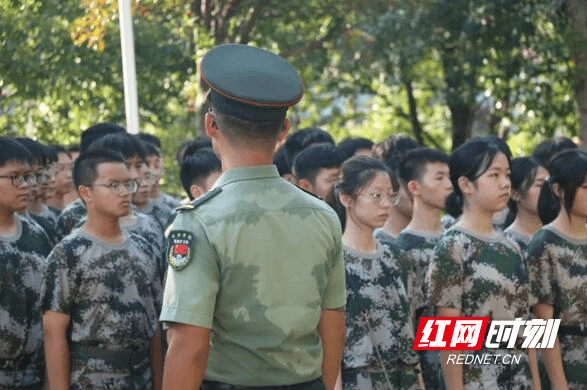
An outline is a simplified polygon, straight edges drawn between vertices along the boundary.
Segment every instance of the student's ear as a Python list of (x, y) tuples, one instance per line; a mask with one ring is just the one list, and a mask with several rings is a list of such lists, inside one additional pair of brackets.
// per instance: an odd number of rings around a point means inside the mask
[(192, 184), (190, 188), (190, 193), (193, 199), (196, 199), (203, 195), (205, 193), (204, 189), (200, 186), (196, 184)]
[(511, 190), (511, 198), (514, 202), (518, 202), (522, 199), (522, 195), (519, 192)]
[(299, 187), (309, 192), (313, 192), (313, 187), (309, 180), (305, 179), (300, 179), (297, 184), (298, 184)]
[(415, 180), (410, 180), (407, 184), (406, 188), (407, 188), (408, 193), (413, 197), (414, 195), (419, 196), (421, 196), (419, 183)]
[(352, 197), (350, 195), (346, 194), (340, 194), (338, 195), (340, 203), (344, 206), (342, 207), (348, 208), (350, 205), (352, 201)]
[(82, 199), (86, 205), (91, 201), (91, 196), (90, 187), (82, 185), (79, 185), (77, 189), (78, 194), (81, 200)]
[(463, 194), (471, 194), (474, 190), (474, 186), (472, 182), (466, 177), (461, 175), (458, 179), (458, 185), (460, 189)]
[(558, 183), (553, 183), (552, 185), (552, 189), (555, 195), (560, 199), (564, 198), (563, 197), (563, 192), (560, 187), (560, 184)]

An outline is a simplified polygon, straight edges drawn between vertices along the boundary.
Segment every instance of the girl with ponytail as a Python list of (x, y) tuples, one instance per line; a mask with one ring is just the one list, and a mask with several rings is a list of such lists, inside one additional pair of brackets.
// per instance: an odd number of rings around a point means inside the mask
[(535, 316), (542, 319), (561, 319), (557, 340), (553, 348), (541, 349), (542, 357), (553, 389), (585, 389), (587, 382), (587, 273), (587, 153), (577, 150), (567, 150), (557, 155), (549, 163), (550, 176), (543, 186), (539, 197), (539, 214), (545, 226), (534, 235), (528, 247), (528, 266), (533, 292), (539, 302), (533, 308)]
[(364, 156), (349, 158), (341, 167), (341, 173), (335, 185), (335, 208), (339, 213), (343, 227), (342, 241), (345, 264), (347, 297), (346, 314), (346, 339), (341, 372), (342, 383), (345, 390), (408, 389), (418, 389), (418, 355), (412, 348), (414, 338), (407, 288), (407, 278), (411, 270), (395, 245), (384, 245), (373, 237), (374, 230), (384, 224), (397, 197), (393, 189), (391, 177), (385, 165), (379, 160)]
[[(493, 215), (507, 206), (511, 187), (509, 150), (491, 138), (484, 138), (471, 141), (457, 148), (449, 159), (450, 176), (454, 191), (447, 204), (452, 214), (460, 217), (457, 223), (445, 232), (435, 248), (435, 256), (431, 262), (427, 275), (429, 302), (436, 307), (437, 316), (454, 317), (488, 317), (492, 320), (514, 320), (518, 318), (528, 319), (530, 309), (528, 275), (519, 247), (496, 230), (493, 225)], [(471, 354), (480, 355), (487, 353), (494, 355), (520, 355), (520, 364), (509, 365), (501, 364), (484, 365), (474, 363), (465, 365), (449, 362), (449, 354), (458, 355), (459, 351), (441, 351), (440, 360), (447, 389), (497, 390), (502, 389), (532, 389), (532, 378), (528, 354), (521, 347), (521, 339), (513, 349), (501, 344), (499, 348), (488, 350), (484, 344), (480, 351), (466, 351)]]
[(545, 180), (548, 176), (548, 172), (538, 161), (531, 157), (514, 158), (511, 163), (512, 169), (511, 175), (512, 191), (512, 195), (508, 205), (509, 211), (506, 221), (506, 226), (508, 226), (504, 231), (505, 235), (513, 240), (519, 245), (523, 252), (525, 253), (532, 236), (542, 227), (542, 222), (538, 213), (538, 201), (542, 186)]

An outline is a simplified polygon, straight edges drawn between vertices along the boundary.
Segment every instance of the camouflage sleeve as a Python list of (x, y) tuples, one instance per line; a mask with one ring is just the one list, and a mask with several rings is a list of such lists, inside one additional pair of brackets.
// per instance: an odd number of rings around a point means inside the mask
[(528, 271), (532, 294), (536, 299), (538, 303), (554, 305), (555, 301), (555, 284), (556, 284), (553, 259), (540, 236), (536, 239), (532, 239), (528, 247), (527, 254), (527, 261)]
[(439, 307), (443, 307), (461, 309), (463, 290), (464, 276), (464, 272), (461, 259), (454, 255), (454, 240), (450, 239), (441, 239), (435, 248), (434, 255), (431, 259), (426, 279), (428, 287), (428, 297), (430, 304)]
[[(220, 281), (220, 272), (217, 254), (213, 249), (202, 223), (193, 212), (186, 212), (178, 215), (168, 235), (168, 248), (165, 253), (169, 264), (164, 292), (163, 305), (159, 321), (183, 323), (212, 329), (213, 318)], [(174, 247), (179, 246), (171, 241), (180, 234), (191, 234), (189, 244), (182, 244), (181, 252), (187, 254), (187, 263), (180, 268), (172, 265), (180, 263), (169, 258), (174, 255)]]
[(332, 251), (331, 265), (329, 269), (328, 279), (322, 301), (322, 309), (336, 309), (345, 307), (346, 301), (345, 276), (345, 271), (344, 262), (341, 239), (337, 235), (335, 246)]
[(73, 298), (75, 295), (74, 280), (73, 273), (69, 266), (72, 262), (67, 259), (68, 254), (61, 242), (52, 250), (47, 259), (47, 264), (42, 292), (41, 294), (42, 310), (47, 310), (69, 314), (73, 305)]

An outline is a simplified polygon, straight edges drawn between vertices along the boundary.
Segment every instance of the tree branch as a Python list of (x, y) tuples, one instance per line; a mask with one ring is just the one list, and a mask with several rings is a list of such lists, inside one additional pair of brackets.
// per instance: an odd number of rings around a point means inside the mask
[(285, 58), (296, 55), (310, 49), (322, 49), (324, 44), (325, 43), (334, 38), (343, 31), (348, 30), (344, 28), (344, 24), (342, 20), (338, 20), (328, 32), (323, 36), (311, 42), (305, 46), (281, 52), (279, 55)]
[(407, 78), (404, 82), (407, 91), (408, 99), (410, 114), (410, 120), (412, 124), (412, 129), (418, 143), (423, 147), (422, 128), (417, 115), (417, 106), (413, 91), (412, 81)]
[(208, 31), (210, 31), (211, 25), (211, 16), (212, 0), (203, 0), (201, 3), (201, 10), (202, 24), (204, 28)]
[(257, 19), (261, 13), (262, 9), (271, 1), (269, 0), (258, 0), (249, 19), (246, 23), (242, 24), (239, 32), (240, 42), (242, 44), (247, 44), (249, 40), (249, 36), (255, 24)]

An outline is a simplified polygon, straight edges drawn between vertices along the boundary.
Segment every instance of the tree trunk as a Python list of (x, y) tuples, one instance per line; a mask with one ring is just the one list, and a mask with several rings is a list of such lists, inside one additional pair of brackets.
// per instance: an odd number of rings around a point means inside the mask
[(580, 137), (580, 147), (587, 150), (587, 2), (584, 0), (567, 0), (567, 7), (572, 27), (572, 34), (569, 41), (572, 54), (576, 65), (575, 70), (575, 96), (577, 103), (579, 117), (580, 129), (579, 133)]
[(454, 102), (448, 105), (451, 112), (452, 130), (452, 150), (456, 149), (459, 146), (467, 141), (470, 136), (471, 127), (474, 116), (474, 110), (465, 103), (463, 102)]
[(412, 125), (412, 129), (417, 141), (419, 145), (424, 146), (422, 134), (422, 128), (421, 124), (418, 119), (417, 106), (413, 91), (413, 88), (411, 80), (405, 80), (404, 83), (406, 87), (407, 91), (409, 107), (410, 111), (410, 118)]

